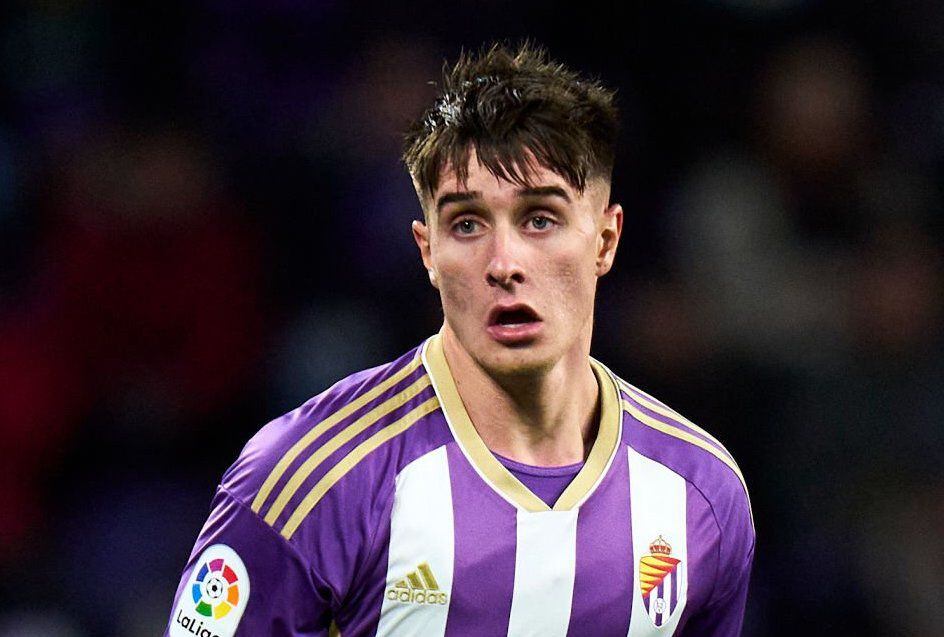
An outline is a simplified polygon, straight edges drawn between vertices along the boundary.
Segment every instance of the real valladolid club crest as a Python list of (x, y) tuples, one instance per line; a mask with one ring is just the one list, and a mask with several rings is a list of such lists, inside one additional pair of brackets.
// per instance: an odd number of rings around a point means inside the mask
[(652, 621), (656, 626), (660, 626), (667, 621), (673, 610), (677, 607), (679, 600), (679, 592), (680, 560), (671, 556), (671, 545), (660, 535), (648, 545), (650, 554), (641, 557), (639, 567), (640, 585), (644, 604)]

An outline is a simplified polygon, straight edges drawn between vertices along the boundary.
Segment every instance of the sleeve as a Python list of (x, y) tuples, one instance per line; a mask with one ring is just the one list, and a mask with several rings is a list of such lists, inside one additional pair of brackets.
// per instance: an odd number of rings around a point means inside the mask
[(242, 637), (264, 635), (276, 637), (328, 636), (331, 619), (331, 590), (316, 575), (294, 547), (227, 490), (220, 486), (213, 501), (211, 513), (197, 540), (180, 582), (165, 637), (191, 637), (203, 635), (218, 637)]
[(728, 514), (719, 518), (720, 534), (720, 557), (718, 573), (713, 595), (707, 604), (686, 623), (682, 636), (733, 637), (740, 635), (744, 617), (755, 545), (755, 534), (750, 506), (746, 491), (740, 491), (731, 507), (727, 507)]
[(753, 553), (753, 544), (744, 561), (737, 570), (737, 576), (732, 578), (733, 584), (724, 595), (715, 599), (687, 623), (682, 636), (733, 637), (740, 635), (745, 611)]

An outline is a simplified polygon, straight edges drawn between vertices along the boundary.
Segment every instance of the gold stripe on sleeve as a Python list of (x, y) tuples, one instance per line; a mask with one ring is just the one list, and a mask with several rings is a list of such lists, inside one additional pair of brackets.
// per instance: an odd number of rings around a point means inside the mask
[(259, 513), (263, 505), (278, 481), (291, 464), (309, 445), (342, 420), (356, 411), (398, 383), (419, 367), (422, 362), (418, 351), (417, 356), (403, 368), (390, 377), (349, 403), (345, 405), (313, 427), (286, 452), (271, 471), (251, 504), (251, 508), (255, 513)]
[(620, 381), (621, 388), (629, 395), (631, 400), (639, 403), (648, 409), (672, 420), (677, 423), (687, 426), (704, 436), (717, 445), (733, 460), (732, 454), (713, 435), (680, 414), (660, 404), (641, 390), (630, 385), (624, 381)]
[(369, 454), (387, 441), (404, 432), (425, 416), (439, 408), (438, 398), (433, 397), (418, 406), (394, 422), (386, 426), (358, 445), (344, 458), (324, 475), (313, 487), (298, 506), (280, 532), (283, 537), (289, 540), (305, 518), (331, 488)]
[(711, 444), (686, 431), (660, 421), (642, 412), (630, 401), (624, 401), (624, 408), (636, 419), (642, 423), (665, 434), (687, 442), (704, 450), (716, 457), (733, 471), (740, 481), (748, 498), (748, 503), (750, 508), (749, 493), (743, 476), (737, 464), (727, 455)]
[(272, 526), (287, 504), (311, 473), (335, 451), (379, 420), (408, 402), (430, 385), (430, 376), (424, 375), (408, 387), (385, 401), (347, 426), (315, 451), (295, 472), (283, 488), (265, 516), (265, 521)]

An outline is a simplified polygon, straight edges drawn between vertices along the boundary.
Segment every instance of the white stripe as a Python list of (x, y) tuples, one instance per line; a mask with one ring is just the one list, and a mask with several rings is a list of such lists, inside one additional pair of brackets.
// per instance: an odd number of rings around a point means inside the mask
[[(454, 526), (451, 487), (446, 447), (441, 447), (415, 460), (405, 467), (396, 478), (396, 489), (391, 520), (391, 529), (386, 586), (377, 635), (444, 635), (453, 580), (454, 558)], [(437, 598), (441, 592), (446, 595), (445, 603), (418, 603), (414, 601), (401, 601), (391, 592), (395, 583), (405, 578), (424, 562), (428, 563), (439, 587)]]
[[(634, 565), (633, 606), (628, 636), (632, 637), (665, 636), (673, 634), (686, 604), (687, 575), (686, 481), (682, 477), (667, 467), (644, 456), (629, 447), (629, 469)], [(681, 560), (674, 573), (678, 582), (678, 601), (675, 607), (671, 607), (671, 581), (667, 576), (664, 597), (670, 617), (660, 628), (655, 626), (654, 599), (650, 603), (650, 613), (646, 612), (640, 588), (639, 563), (641, 557), (650, 553), (648, 545), (660, 535), (671, 545), (671, 557)]]
[(514, 588), (508, 633), (510, 637), (538, 636), (542, 637), (563, 636), (567, 633), (570, 616), (576, 565), (576, 534), (578, 510), (529, 512), (519, 508), (517, 515), (517, 538)]

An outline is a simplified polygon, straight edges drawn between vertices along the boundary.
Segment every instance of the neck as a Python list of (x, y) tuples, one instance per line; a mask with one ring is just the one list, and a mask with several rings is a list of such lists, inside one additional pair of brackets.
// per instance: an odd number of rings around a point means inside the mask
[(581, 339), (577, 347), (548, 368), (524, 375), (498, 376), (491, 374), (470, 356), (447, 324), (443, 334), (444, 352), (461, 399), (477, 432), (491, 451), (523, 463), (539, 466), (560, 466), (585, 461), (595, 439), (599, 421), (599, 387), (589, 361), (589, 338)]

